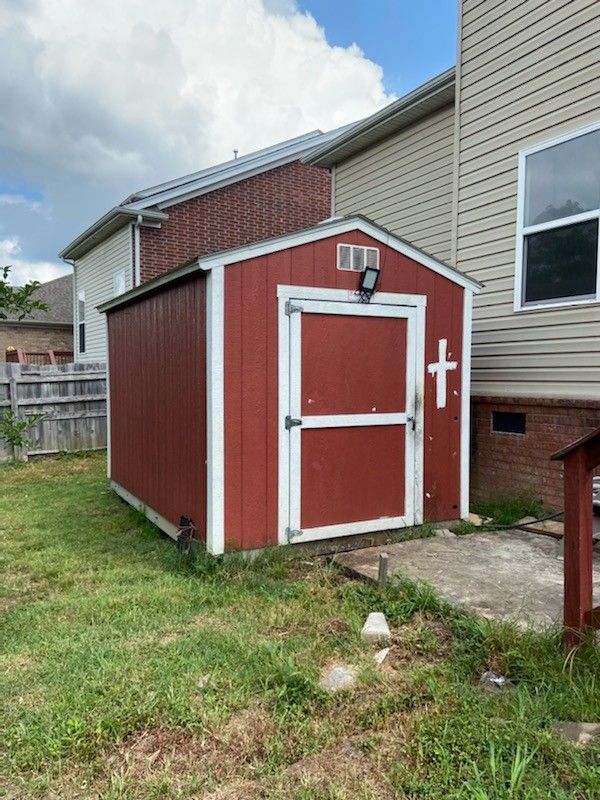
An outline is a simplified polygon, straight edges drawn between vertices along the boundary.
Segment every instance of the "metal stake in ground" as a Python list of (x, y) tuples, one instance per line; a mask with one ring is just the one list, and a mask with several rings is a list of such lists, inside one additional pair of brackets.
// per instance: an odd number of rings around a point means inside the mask
[(388, 553), (382, 553), (379, 555), (378, 578), (378, 583), (381, 588), (384, 586), (387, 580), (388, 570)]

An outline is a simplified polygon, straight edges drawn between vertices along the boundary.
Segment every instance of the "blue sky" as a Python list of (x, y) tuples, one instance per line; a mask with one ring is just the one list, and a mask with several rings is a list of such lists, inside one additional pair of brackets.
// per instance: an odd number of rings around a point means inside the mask
[(326, 131), (365, 117), (455, 63), (456, 0), (373, 0), (369, 3), (351, 0), (169, 0), (169, 15), (164, 15), (164, 0), (62, 0), (58, 3), (16, 2), (3, 5), (0, 43), (0, 265), (12, 264), (15, 284), (33, 278), (48, 280), (68, 270), (56, 254), (95, 220), (134, 191), (227, 160), (235, 147), (243, 154), (318, 128)]
[(456, 45), (457, 4), (455, 0), (374, 0), (370, 2), (358, 0), (298, 0), (300, 9), (310, 12), (324, 29), (330, 44), (346, 47), (356, 42), (369, 59), (382, 66), (384, 73), (384, 85), (388, 92), (402, 95), (455, 63)]

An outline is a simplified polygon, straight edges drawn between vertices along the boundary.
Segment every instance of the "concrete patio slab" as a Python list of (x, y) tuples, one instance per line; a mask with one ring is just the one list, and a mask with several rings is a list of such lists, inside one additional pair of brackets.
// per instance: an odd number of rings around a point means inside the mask
[[(563, 562), (560, 542), (550, 537), (521, 531), (470, 534), (453, 538), (436, 537), (413, 540), (338, 554), (333, 560), (361, 577), (377, 580), (379, 554), (385, 551), (389, 555), (388, 574), (401, 573), (412, 579), (430, 582), (442, 598), (484, 617), (512, 621), (524, 627), (544, 628), (562, 621), (562, 606)], [(600, 553), (594, 553), (594, 602), (600, 605)]]

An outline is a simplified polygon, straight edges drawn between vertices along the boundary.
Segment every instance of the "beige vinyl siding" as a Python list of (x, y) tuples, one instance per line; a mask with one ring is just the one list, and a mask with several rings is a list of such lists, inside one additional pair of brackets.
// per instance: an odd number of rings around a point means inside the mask
[[(80, 291), (85, 291), (86, 313), (86, 349), (84, 354), (76, 352), (77, 359), (83, 361), (105, 361), (107, 353), (106, 320), (105, 316), (97, 311), (98, 305), (112, 298), (114, 294), (113, 281), (115, 272), (123, 268), (126, 272), (126, 290), (132, 288), (132, 234), (130, 224), (126, 226), (98, 245), (76, 262), (74, 272), (74, 295), (76, 299)], [(79, 345), (77, 334), (77, 320), (75, 321), (76, 349)]]
[(600, 304), (519, 312), (514, 311), (518, 154), (523, 149), (600, 120), (600, 4), (595, 0), (573, 0), (566, 2), (527, 0), (520, 2), (463, 0), (460, 27), (460, 55), (458, 69), (458, 126), (455, 265), (486, 285), (482, 293), (475, 297), (473, 332), (473, 394), (600, 399)]
[(454, 106), (450, 105), (353, 157), (335, 166), (335, 214), (340, 215), (359, 212), (436, 257), (448, 262), (451, 248), (453, 143)]

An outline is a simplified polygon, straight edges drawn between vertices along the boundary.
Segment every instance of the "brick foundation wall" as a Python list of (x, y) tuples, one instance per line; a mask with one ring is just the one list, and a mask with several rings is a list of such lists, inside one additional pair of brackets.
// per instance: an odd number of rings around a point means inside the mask
[(142, 228), (140, 238), (141, 281), (146, 281), (193, 258), (308, 227), (330, 216), (331, 202), (331, 178), (328, 170), (294, 162), (164, 209), (169, 216), (160, 229)]
[(6, 359), (6, 349), (10, 346), (32, 352), (41, 352), (49, 350), (73, 350), (73, 335), (71, 326), (62, 328), (50, 328), (25, 325), (2, 323), (0, 327), (0, 362), (4, 363)]
[[(563, 504), (562, 463), (549, 461), (552, 453), (592, 430), (600, 426), (600, 401), (547, 399), (474, 397), (472, 403), (471, 474), (471, 500), (484, 500), (500, 496), (531, 492), (551, 508), (562, 510)], [(526, 428), (525, 434), (492, 432), (492, 415), (493, 411), (524, 413)]]

